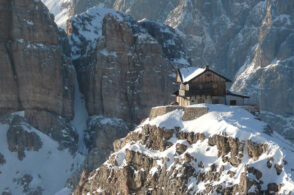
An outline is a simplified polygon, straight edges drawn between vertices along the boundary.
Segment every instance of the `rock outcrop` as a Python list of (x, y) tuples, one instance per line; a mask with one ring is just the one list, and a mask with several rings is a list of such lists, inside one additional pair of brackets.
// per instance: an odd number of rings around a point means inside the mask
[[(59, 29), (54, 22), (54, 17), (40, 1), (30, 0), (14, 0), (10, 1), (0, 0), (0, 96), (0, 114), (4, 114), (17, 111), (24, 111), (26, 118), (31, 125), (45, 133), (60, 143), (61, 149), (69, 148), (74, 153), (77, 149), (77, 135), (69, 124), (74, 115), (73, 104), (75, 70), (71, 62), (70, 56), (71, 52), (66, 34)], [(16, 132), (11, 131), (11, 137)], [(33, 136), (28, 135), (27, 137), (33, 138)]]
[(85, 143), (89, 152), (84, 164), (84, 169), (88, 171), (94, 170), (97, 166), (102, 164), (106, 160), (110, 153), (113, 149), (112, 143), (117, 139), (124, 137), (129, 131), (129, 127), (122, 119), (112, 118), (106, 118), (102, 116), (93, 116), (88, 121), (88, 128), (85, 133)]
[(3, 155), (3, 154), (0, 153), (0, 165), (2, 165), (6, 163), (6, 161)]
[[(166, 104), (173, 100), (171, 96), (175, 87), (173, 83), (175, 67), (189, 66), (189, 61), (185, 52), (181, 50), (182, 48), (180, 39), (176, 32), (168, 27), (147, 21), (137, 22), (128, 16), (114, 11), (96, 8), (92, 8), (87, 12), (72, 18), (68, 25), (68, 31), (73, 49), (73, 62), (77, 69), (80, 86), (86, 100), (87, 109), (90, 115), (102, 114), (108, 117), (113, 117), (122, 119), (127, 122), (137, 123), (147, 116), (151, 107), (157, 105)], [(168, 47), (172, 44), (178, 44), (173, 49)]]
[(35, 151), (37, 152), (42, 147), (42, 143), (40, 137), (35, 133), (26, 131), (24, 127), (22, 126), (26, 123), (22, 122), (23, 118), (16, 116), (12, 119), (12, 120), (6, 136), (8, 145), (8, 148), (10, 152), (17, 152), (19, 160), (23, 160), (25, 157), (25, 151)]
[(25, 117), (31, 125), (32, 125), (36, 128), (41, 130), (44, 133), (48, 135), (55, 140), (59, 142), (60, 146), (60, 149), (69, 149), (72, 153), (76, 152), (78, 148), (77, 144), (78, 140), (78, 136), (77, 132), (73, 128), (67, 120), (62, 117), (59, 117), (49, 112), (38, 110), (27, 110), (29, 111), (25, 111)]
[(0, 59), (0, 108), (1, 112), (24, 110), (42, 110), (71, 119), (73, 116), (73, 86), (74, 70), (68, 58), (63, 51), (63, 41), (58, 28), (54, 22), (54, 18), (40, 1), (28, 0), (14, 0), (10, 1), (2, 0), (0, 2)]
[[(180, 120), (183, 114), (182, 110), (176, 110), (150, 120), (148, 119), (131, 132), (124, 138), (114, 142), (114, 151), (105, 163), (97, 169), (89, 173), (85, 172), (74, 193), (78, 195), (90, 193), (99, 194), (167, 194), (264, 194), (287, 194), (294, 190), (293, 179), (291, 175), (291, 165), (284, 163), (292, 158), (291, 146), (263, 133), (261, 128), (265, 126), (262, 122), (258, 121), (250, 114), (244, 110), (222, 106), (209, 106), (210, 112), (197, 119), (186, 121)], [(267, 162), (278, 164), (274, 166), (267, 166)], [(174, 126), (174, 128), (166, 128), (166, 126)], [(288, 155), (281, 156), (281, 152)], [(288, 179), (282, 179), (285, 175)]]

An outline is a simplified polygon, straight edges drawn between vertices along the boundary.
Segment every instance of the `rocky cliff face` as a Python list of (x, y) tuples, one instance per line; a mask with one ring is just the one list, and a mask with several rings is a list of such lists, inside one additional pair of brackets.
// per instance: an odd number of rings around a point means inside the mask
[(90, 173), (85, 172), (74, 194), (126, 194), (212, 194), (216, 193), (227, 194), (287, 194), (294, 190), (294, 183), (291, 175), (293, 155), (289, 144), (284, 140), (272, 137), (264, 133), (265, 124), (257, 120), (245, 110), (220, 106), (209, 106), (209, 112), (197, 119), (188, 121), (182, 121), (183, 113), (180, 109), (144, 122), (124, 138), (114, 143), (114, 152), (102, 166)]
[[(8, 1), (4, 0), (0, 2), (1, 15), (0, 24), (1, 31), (0, 34), (0, 97), (0, 105), (1, 113), (24, 110), (27, 118), (34, 126), (48, 134), (54, 133), (55, 130), (60, 132), (65, 127), (55, 128), (59, 124), (54, 125), (55, 121), (59, 121), (58, 117), (65, 117), (62, 126), (66, 126), (66, 121), (73, 119), (73, 103), (74, 79), (75, 71), (69, 59), (69, 49), (66, 35), (60, 31), (54, 22), (53, 17), (45, 6), (41, 2), (31, 0), (21, 1), (17, 0), (13, 1)], [(72, 128), (68, 128), (69, 132), (73, 133)]]
[(148, 21), (136, 22), (130, 17), (112, 10), (94, 8), (72, 19), (68, 25), (68, 32), (72, 47), (73, 62), (77, 69), (81, 89), (86, 99), (87, 109), (90, 115), (100, 114), (110, 117), (121, 118), (127, 122), (134, 123), (138, 122), (147, 116), (150, 108), (155, 105), (166, 104), (173, 100), (171, 95), (175, 87), (173, 83), (175, 68), (189, 65), (189, 60), (183, 49), (183, 45), (179, 37), (173, 29), (163, 25)]
[[(39, 0), (0, 0), (0, 126), (0, 194), (53, 194), (65, 186), (66, 181), (78, 166), (74, 160), (82, 159), (76, 152), (78, 148), (78, 134), (68, 122), (74, 117), (73, 105), (74, 83), (75, 70), (71, 63), (69, 46), (66, 34), (58, 29), (54, 21), (54, 17)], [(57, 179), (54, 176), (59, 175)]]
[(50, 16), (46, 7), (40, 2), (30, 0), (24, 1), (3, 1), (1, 3), (1, 51), (1, 84), (0, 89), (1, 93), (0, 98), (0, 107), (2, 111), (29, 110), (45, 110), (52, 113), (63, 116), (67, 118), (72, 118), (73, 114), (73, 108), (72, 104), (73, 96), (73, 77), (74, 71), (63, 54), (63, 49), (59, 37), (59, 33), (57, 27), (54, 23), (53, 16)]
[(293, 54), (294, 56), (294, 25), (293, 21), (294, 15), (292, 11), (294, 8), (294, 3), (291, 1), (271, 1), (267, 2), (264, 2), (265, 12), (261, 27), (259, 28), (258, 41), (254, 47), (250, 57), (240, 69), (233, 84), (232, 89), (251, 95), (251, 101), (259, 103), (260, 107), (263, 111), (261, 117), (275, 128), (280, 130), (283, 135), (292, 140), (294, 139), (293, 131), (294, 127), (294, 121), (293, 117), (294, 111), (294, 105), (292, 100), (294, 97), (293, 85), (294, 61)]

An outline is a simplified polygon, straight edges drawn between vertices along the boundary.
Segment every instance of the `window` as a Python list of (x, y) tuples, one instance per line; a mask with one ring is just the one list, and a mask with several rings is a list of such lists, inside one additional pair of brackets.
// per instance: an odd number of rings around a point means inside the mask
[(230, 105), (236, 105), (236, 100), (230, 100)]
[(219, 104), (219, 100), (217, 99), (213, 99), (212, 102), (212, 104)]
[(200, 98), (198, 102), (199, 103), (204, 103), (204, 99), (202, 98)]

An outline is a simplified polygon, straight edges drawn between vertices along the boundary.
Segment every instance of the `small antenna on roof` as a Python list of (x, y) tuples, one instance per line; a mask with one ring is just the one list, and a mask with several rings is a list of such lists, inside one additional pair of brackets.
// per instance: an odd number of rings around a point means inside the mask
[(203, 57), (204, 64), (207, 64), (203, 67), (205, 67), (205, 69), (209, 69), (209, 66), (207, 60)]

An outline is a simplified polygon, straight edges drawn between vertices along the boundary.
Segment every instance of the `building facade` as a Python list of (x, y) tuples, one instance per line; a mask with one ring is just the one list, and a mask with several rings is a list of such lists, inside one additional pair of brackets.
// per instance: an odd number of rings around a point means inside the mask
[(244, 99), (249, 97), (237, 94), (231, 92), (226, 89), (226, 83), (232, 81), (227, 78), (217, 73), (207, 67), (205, 68), (191, 67), (179, 69), (177, 71), (176, 82), (179, 83), (179, 90), (175, 94), (177, 97), (176, 101), (178, 105), (182, 106), (186, 106), (203, 103), (216, 104), (240, 105), (244, 105)]

